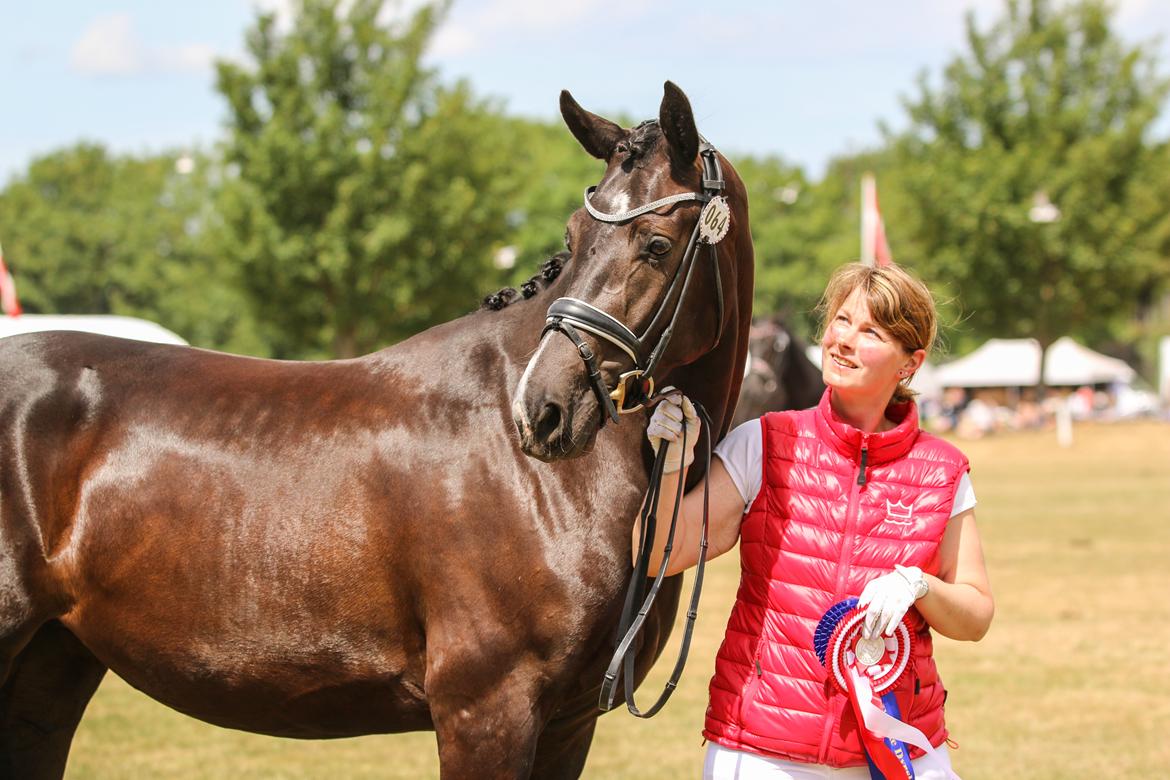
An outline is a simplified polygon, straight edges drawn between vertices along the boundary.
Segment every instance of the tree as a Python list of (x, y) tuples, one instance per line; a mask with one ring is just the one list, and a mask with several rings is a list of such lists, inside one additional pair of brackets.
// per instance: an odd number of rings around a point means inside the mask
[(488, 279), (499, 278), (490, 260), (507, 233), (506, 214), (524, 171), (517, 168), (514, 140), (507, 121), (490, 104), (474, 99), (465, 83), (442, 87), (420, 60), (445, 7), (426, 4), (410, 15), (385, 19), (381, 0), (304, 0), (295, 5), (291, 30), (280, 31), (273, 15), (261, 15), (247, 37), (251, 66), (219, 62), (217, 83), (230, 108), (225, 158), (230, 167), (219, 201), (228, 240), (225, 250), (239, 265), (245, 288), (259, 317), (280, 330), (279, 355), (292, 357), (351, 356), (366, 352), (473, 308)]
[(191, 168), (176, 165), (177, 153), (140, 158), (111, 156), (101, 145), (81, 144), (34, 159), (26, 174), (13, 180), (0, 195), (0, 233), (26, 311), (36, 313), (118, 314), (145, 317), (168, 327), (197, 345), (261, 354), (266, 350), (247, 315), (228, 269), (208, 244), (209, 192), (206, 160), (190, 160)]
[(1133, 310), (1140, 295), (1168, 276), (1166, 148), (1149, 140), (1151, 127), (1163, 105), (1168, 86), (1148, 48), (1125, 46), (1110, 28), (1111, 10), (1103, 1), (1085, 0), (1055, 7), (1046, 0), (1008, 1), (1005, 15), (984, 33), (969, 14), (967, 21), (968, 52), (950, 62), (937, 89), (921, 76), (917, 98), (906, 102), (911, 127), (894, 141), (908, 208), (897, 217), (913, 228), (918, 266), (935, 282), (944, 282), (961, 298), (970, 328), (984, 335), (1036, 337), (1044, 348), (1066, 333), (1088, 335), (1119, 315)]
[[(865, 171), (877, 171), (881, 180), (890, 164), (890, 153), (882, 150), (834, 158), (820, 181), (809, 181), (802, 171), (776, 158), (741, 158), (734, 163), (748, 187), (756, 262), (755, 310), (759, 313), (780, 312), (788, 326), (804, 338), (815, 338), (819, 323), (816, 309), (828, 278), (842, 264), (858, 260), (860, 250), (859, 229), (860, 214), (859, 181)], [(895, 256), (907, 247), (896, 241)], [(891, 238), (905, 240), (900, 231)]]
[(820, 291), (815, 289), (817, 260), (811, 238), (819, 233), (820, 225), (814, 225), (811, 217), (815, 210), (811, 187), (802, 171), (774, 156), (762, 157), (742, 156), (732, 161), (747, 189), (755, 257), (755, 282), (754, 311), (758, 314), (778, 312), (788, 319), (811, 307)]
[(540, 263), (564, 248), (564, 238), (568, 217), (582, 205), (584, 189), (599, 180), (605, 169), (603, 164), (584, 152), (563, 123), (513, 119), (513, 131), (519, 145), (517, 163), (526, 172), (523, 187), (508, 215), (509, 245), (515, 252), (515, 269), (511, 275), (512, 281), (518, 283), (532, 274)]

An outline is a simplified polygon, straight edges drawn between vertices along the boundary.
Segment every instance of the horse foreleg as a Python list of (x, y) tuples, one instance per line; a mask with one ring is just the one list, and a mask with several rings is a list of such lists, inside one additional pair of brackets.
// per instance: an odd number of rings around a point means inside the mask
[(0, 689), (0, 778), (18, 778), (36, 780), (62, 777), (75, 731), (87, 704), (99, 685), (106, 669), (72, 634), (55, 620), (42, 626), (13, 660), (6, 681)]
[(535, 780), (572, 780), (582, 775), (594, 734), (597, 721), (597, 710), (582, 717), (570, 720), (553, 720), (541, 731), (531, 775)]
[(527, 778), (531, 776), (535, 750), (543, 719), (540, 713), (535, 673), (518, 668), (502, 675), (497, 672), (489, 685), (477, 685), (472, 681), (477, 675), (466, 669), (462, 679), (445, 680), (428, 675), (427, 694), (437, 738), (441, 780), (462, 780), (466, 778)]

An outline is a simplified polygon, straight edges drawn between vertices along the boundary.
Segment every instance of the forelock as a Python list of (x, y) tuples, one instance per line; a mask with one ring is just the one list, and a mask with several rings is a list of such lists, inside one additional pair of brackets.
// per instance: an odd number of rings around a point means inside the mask
[(663, 137), (661, 129), (656, 120), (646, 120), (632, 129), (627, 136), (618, 146), (618, 150), (627, 152), (629, 161), (643, 159), (649, 156), (654, 150)]

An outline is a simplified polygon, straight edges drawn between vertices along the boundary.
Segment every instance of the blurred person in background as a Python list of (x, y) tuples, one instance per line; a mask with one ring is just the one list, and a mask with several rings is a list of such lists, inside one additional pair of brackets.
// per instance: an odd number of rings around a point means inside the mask
[(998, 424), (997, 406), (987, 400), (977, 393), (966, 405), (960, 415), (956, 433), (960, 438), (977, 439), (996, 431)]
[[(976, 502), (966, 457), (954, 446), (921, 430), (910, 382), (935, 342), (937, 314), (928, 288), (899, 267), (849, 264), (835, 272), (821, 300), (823, 378), (827, 388), (817, 408), (770, 413), (736, 427), (717, 447), (706, 481), (710, 490), (709, 560), (740, 544), (741, 583), (716, 661), (703, 733), (708, 742), (703, 777), (791, 780), (828, 777), (863, 780), (870, 777), (857, 719), (844, 694), (834, 687), (813, 648), (813, 632), (825, 611), (845, 597), (860, 597), (865, 639), (890, 635), (908, 614), (914, 638), (910, 670), (894, 687), (902, 720), (920, 730), (936, 751), (910, 750), (918, 780), (952, 777), (943, 712), (946, 694), (932, 656), (931, 630), (956, 640), (980, 640), (989, 628), (994, 609), (974, 513)], [(671, 517), (679, 480), (684, 480), (701, 427), (690, 400), (675, 392), (658, 403), (646, 433), (655, 452), (669, 441), (658, 517)], [(667, 574), (677, 574), (696, 564), (703, 512), (702, 481), (683, 497)], [(661, 569), (668, 523), (662, 522), (652, 545), (650, 575)], [(639, 549), (639, 527), (634, 524), (634, 551)]]

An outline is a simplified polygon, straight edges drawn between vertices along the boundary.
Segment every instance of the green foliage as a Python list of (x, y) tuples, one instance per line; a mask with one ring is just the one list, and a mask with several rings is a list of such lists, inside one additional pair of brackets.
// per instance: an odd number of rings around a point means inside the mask
[(755, 291), (754, 312), (761, 313), (781, 312), (789, 319), (795, 313), (797, 321), (821, 290), (815, 290), (816, 262), (815, 250), (810, 244), (810, 237), (816, 235), (814, 195), (809, 183), (801, 170), (774, 156), (759, 158), (744, 155), (732, 161), (747, 189), (755, 259)]
[(585, 153), (563, 123), (516, 119), (512, 124), (519, 146), (514, 163), (524, 180), (523, 187), (507, 217), (511, 230), (508, 240), (516, 253), (515, 268), (510, 280), (515, 284), (529, 277), (543, 261), (564, 248), (564, 235), (568, 217), (581, 206), (584, 188), (597, 182), (604, 170), (604, 164)]
[(34, 160), (26, 174), (13, 180), (0, 195), (0, 226), (7, 259), (15, 274), (22, 304), (29, 313), (118, 314), (148, 318), (171, 329), (198, 345), (254, 353), (264, 351), (227, 266), (207, 245), (208, 225), (214, 218), (209, 211), (205, 161), (199, 160), (189, 174), (176, 173), (176, 154), (141, 158), (112, 156), (100, 145), (82, 144)]
[(244, 286), (259, 317), (280, 330), (276, 353), (289, 357), (352, 356), (377, 348), (471, 309), (483, 288), (482, 277), (495, 275), (490, 258), (507, 233), (506, 214), (523, 172), (516, 169), (514, 128), (492, 106), (474, 98), (465, 84), (442, 86), (421, 64), (421, 55), (442, 15), (443, 6), (427, 5), (396, 21), (382, 21), (380, 0), (305, 0), (297, 4), (291, 31), (279, 31), (273, 15), (261, 15), (247, 37), (252, 66), (218, 63), (218, 87), (231, 107), (225, 159), (231, 165), (218, 202), (228, 240), (224, 250), (239, 264)]
[[(858, 260), (860, 245), (860, 180), (866, 172), (875, 173), (881, 186), (882, 213), (897, 212), (905, 198), (895, 185), (899, 173), (888, 150), (878, 150), (834, 158), (820, 181), (811, 181), (799, 170), (776, 158), (740, 158), (735, 164), (748, 188), (756, 256), (755, 310), (757, 314), (781, 313), (790, 328), (806, 339), (815, 338), (820, 323), (816, 308), (831, 273), (841, 265)], [(886, 221), (894, 258), (905, 265), (913, 266), (909, 259), (914, 256), (912, 237), (896, 219)]]
[[(230, 107), (221, 160), (200, 160), (192, 174), (175, 173), (175, 156), (113, 157), (99, 146), (81, 145), (40, 158), (0, 194), (0, 233), (27, 311), (133, 314), (156, 320), (203, 346), (280, 357), (348, 356), (367, 352), (461, 314), (502, 283), (518, 284), (561, 247), (565, 222), (602, 170), (560, 123), (505, 117), (498, 106), (475, 97), (466, 83), (444, 84), (420, 60), (448, 4), (425, 5), (412, 12), (374, 0), (300, 0), (288, 30), (262, 14), (247, 35), (249, 64), (219, 63), (217, 85)], [(985, 32), (968, 19), (968, 49), (906, 103), (910, 124), (879, 150), (835, 159), (818, 182), (781, 158), (743, 156), (734, 161), (749, 191), (756, 256), (756, 312), (781, 312), (799, 335), (815, 332), (814, 308), (832, 269), (858, 257), (859, 181), (866, 170), (876, 174), (894, 258), (929, 281), (941, 302), (943, 331), (957, 352), (988, 336), (1034, 335), (1046, 343), (1069, 332), (1093, 343), (1152, 341), (1165, 326), (1134, 315), (1170, 291), (1170, 147), (1149, 138), (1170, 87), (1147, 48), (1123, 46), (1110, 29), (1111, 10), (1098, 0), (1052, 5), (1046, 0), (1011, 0), (1002, 19)], [(1049, 198), (1061, 211), (1056, 222), (1038, 223), (1029, 218), (1037, 198)], [(514, 268), (495, 268), (493, 257), (513, 255)]]
[(737, 160), (735, 164), (748, 189), (751, 221), (756, 260), (755, 311), (758, 316), (779, 312), (794, 332), (807, 339), (814, 338), (819, 324), (815, 310), (831, 272), (841, 264), (856, 259), (858, 254), (857, 178), (865, 164), (853, 157), (833, 161), (821, 182), (810, 182), (801, 171), (772, 156), (764, 159), (746, 158)]
[[(1170, 220), (1165, 206), (1170, 190), (1166, 146), (1150, 143), (1148, 137), (1170, 85), (1158, 75), (1150, 49), (1124, 46), (1110, 28), (1111, 10), (1104, 2), (1089, 0), (1053, 7), (1047, 0), (1010, 1), (1002, 18), (984, 33), (967, 17), (968, 52), (949, 63), (937, 88), (921, 77), (918, 96), (906, 103), (911, 122), (909, 130), (893, 140), (906, 206), (888, 224), (907, 224), (914, 236), (912, 260), (929, 280), (961, 298), (969, 330), (983, 336), (1035, 336), (1045, 345), (1064, 334), (1092, 335), (1121, 316), (1131, 317), (1141, 296), (1149, 297), (1170, 273)], [(1059, 209), (1059, 220), (1036, 221), (1047, 198)]]
[[(747, 187), (756, 263), (755, 309), (759, 313), (783, 312), (794, 329), (806, 337), (813, 329), (812, 312), (832, 268), (857, 255), (857, 228), (854, 224), (847, 238), (842, 240), (842, 223), (853, 217), (856, 203), (842, 196), (842, 184), (835, 179), (829, 187), (811, 184), (802, 171), (777, 157), (741, 156), (732, 161)], [(596, 183), (605, 166), (585, 153), (561, 122), (515, 120), (515, 133), (524, 140), (518, 161), (527, 174), (517, 207), (507, 217), (512, 230), (507, 241), (516, 250), (516, 266), (509, 279), (515, 285), (530, 276), (541, 262), (562, 249), (566, 219), (581, 206), (584, 187)], [(634, 124), (627, 119), (620, 120), (625, 127)]]

